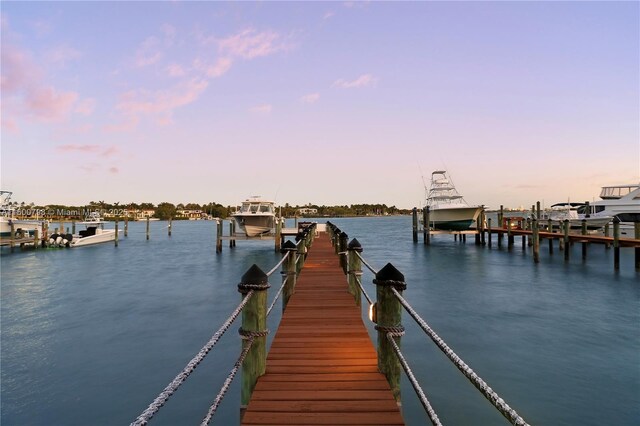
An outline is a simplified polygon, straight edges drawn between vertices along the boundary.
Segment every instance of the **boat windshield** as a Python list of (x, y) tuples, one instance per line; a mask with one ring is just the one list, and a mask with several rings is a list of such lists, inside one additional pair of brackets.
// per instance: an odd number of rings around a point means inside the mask
[(637, 185), (622, 185), (624, 186), (619, 186), (603, 187), (600, 194), (600, 198), (604, 200), (607, 199), (619, 199), (629, 194), (640, 187)]
[(273, 209), (272, 205), (268, 203), (243, 203), (240, 211), (243, 213), (272, 213)]

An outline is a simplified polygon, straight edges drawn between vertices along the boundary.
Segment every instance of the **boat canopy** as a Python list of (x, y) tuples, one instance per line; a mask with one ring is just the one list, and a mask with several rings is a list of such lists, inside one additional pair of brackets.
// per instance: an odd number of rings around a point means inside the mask
[(640, 187), (640, 184), (634, 184), (630, 185), (626, 185), (610, 186), (602, 187), (600, 195), (600, 198), (604, 200), (619, 199), (627, 195), (636, 190)]

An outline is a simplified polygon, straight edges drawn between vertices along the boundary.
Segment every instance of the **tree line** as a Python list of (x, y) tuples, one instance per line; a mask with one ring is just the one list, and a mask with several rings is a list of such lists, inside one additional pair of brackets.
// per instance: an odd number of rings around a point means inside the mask
[[(153, 217), (164, 220), (178, 218), (178, 210), (199, 210), (212, 217), (227, 218), (236, 211), (236, 206), (225, 206), (219, 203), (211, 202), (203, 204), (193, 203), (181, 203), (175, 204), (168, 202), (163, 202), (156, 204), (148, 202), (132, 203), (111, 202), (99, 201), (90, 201), (88, 205), (79, 206), (55, 204), (40, 206), (33, 203), (15, 202), (9, 203), (19, 216), (76, 217), (80, 219), (90, 212), (96, 212), (123, 217), (132, 212), (144, 210), (154, 210)], [(285, 217), (330, 217), (353, 216), (373, 216), (411, 214), (411, 209), (402, 209), (384, 204), (359, 204), (328, 206), (324, 205), (309, 204), (301, 206), (287, 203), (276, 207), (276, 214)]]

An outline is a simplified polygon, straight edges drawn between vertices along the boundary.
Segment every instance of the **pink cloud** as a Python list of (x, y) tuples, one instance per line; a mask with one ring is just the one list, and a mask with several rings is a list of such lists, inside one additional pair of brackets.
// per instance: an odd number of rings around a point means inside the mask
[(318, 93), (310, 93), (312, 94), (308, 94), (301, 97), (301, 101), (305, 103), (311, 104), (316, 102), (319, 100), (320, 96), (320, 94)]
[(106, 157), (110, 157), (118, 153), (119, 149), (115, 146), (111, 146), (107, 148), (102, 152), (101, 156)]
[(156, 63), (162, 58), (163, 54), (159, 48), (159, 40), (155, 37), (151, 36), (146, 38), (139, 47), (136, 52), (135, 62), (135, 66), (139, 68), (145, 67)]
[(117, 174), (119, 171), (120, 170), (116, 167), (113, 166), (108, 169), (110, 173), (115, 174)]
[(349, 81), (342, 79), (337, 80), (333, 83), (332, 87), (337, 87), (346, 89), (367, 87), (376, 85), (378, 80), (377, 78), (370, 74), (366, 74), (359, 76), (356, 80)]
[(196, 58), (193, 63), (193, 68), (203, 73), (208, 77), (212, 78), (216, 78), (221, 76), (225, 74), (231, 67), (233, 62), (231, 58), (225, 57), (216, 59), (218, 60), (213, 64), (211, 64), (204, 60), (200, 58)]
[(195, 101), (208, 86), (208, 82), (201, 79), (193, 79), (168, 90), (161, 90), (153, 92), (145, 90), (136, 90), (127, 92), (121, 95), (121, 100), (117, 107), (118, 110), (128, 115), (167, 113), (176, 108), (186, 105)]
[(172, 64), (167, 67), (167, 74), (171, 77), (181, 77), (185, 75), (186, 75), (186, 71), (181, 65), (177, 64)]
[(75, 108), (74, 111), (78, 113), (83, 115), (88, 116), (92, 114), (95, 108), (95, 103), (96, 105), (95, 99), (90, 98), (86, 98), (78, 103)]
[(218, 40), (218, 46), (220, 51), (231, 56), (236, 56), (245, 59), (252, 59), (258, 57), (266, 56), (287, 48), (286, 44), (282, 42), (279, 34), (272, 31), (268, 31), (258, 32), (252, 28), (248, 28), (237, 34)]
[[(44, 121), (54, 121), (66, 118), (69, 113), (74, 112), (74, 106), (79, 102), (79, 94), (73, 91), (64, 91), (47, 84), (43, 71), (36, 63), (29, 52), (14, 45), (9, 42), (3, 42), (1, 53), (1, 59), (2, 63), (0, 85), (3, 108), (3, 121), (16, 125), (18, 117), (28, 117)], [(88, 104), (83, 104), (80, 110), (86, 113)]]
[(137, 116), (127, 116), (119, 123), (107, 125), (104, 126), (104, 131), (111, 133), (124, 133), (129, 132), (135, 129), (140, 121)]
[(100, 151), (101, 147), (100, 145), (90, 144), (81, 145), (75, 144), (68, 144), (64, 145), (56, 146), (56, 151), (65, 153), (70, 152), (92, 153), (96, 153)]
[(48, 51), (44, 58), (50, 63), (57, 64), (64, 66), (68, 62), (77, 59), (81, 57), (81, 52), (69, 46), (63, 45), (64, 46), (59, 46)]
[(272, 105), (270, 104), (262, 104), (251, 107), (249, 110), (250, 112), (264, 114), (269, 114), (272, 110)]

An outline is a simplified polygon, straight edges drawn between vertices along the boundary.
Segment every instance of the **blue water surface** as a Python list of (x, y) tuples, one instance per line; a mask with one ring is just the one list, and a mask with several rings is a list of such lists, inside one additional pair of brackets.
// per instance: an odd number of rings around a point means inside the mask
[[(119, 248), (109, 244), (80, 248), (1, 252), (1, 335), (1, 424), (6, 425), (115, 425), (131, 423), (210, 338), (241, 300), (236, 286), (244, 272), (254, 263), (267, 271), (281, 259), (271, 242), (239, 241), (233, 251), (225, 244), (222, 255), (215, 255), (215, 222), (173, 222), (173, 236), (167, 237), (166, 222), (151, 222), (151, 240), (145, 240), (145, 223), (130, 223), (129, 236), (120, 240)], [(511, 250), (485, 247), (474, 245), (472, 237), (464, 244), (447, 235), (434, 236), (431, 246), (412, 243), (410, 217), (330, 219), (352, 237), (357, 237), (364, 247), (363, 256), (376, 270), (390, 262), (404, 273), (408, 285), (403, 295), (457, 354), (531, 424), (562, 425), (636, 425), (640, 416), (640, 275), (634, 270), (632, 249), (622, 249), (621, 271), (613, 271), (613, 252), (597, 245), (590, 246), (587, 261), (581, 259), (579, 246), (573, 247), (571, 261), (565, 262), (557, 247), (551, 256), (542, 244), (540, 264), (533, 264), (529, 247), (523, 250), (519, 243)], [(402, 350), (443, 423), (458, 425), (508, 424), (504, 419), (405, 313), (403, 321), (408, 333), (402, 338)], [(236, 322), (193, 374), (151, 421), (156, 425), (199, 424), (240, 353)], [(214, 418), (213, 424), (239, 424), (239, 382), (236, 378)], [(410, 426), (429, 422), (408, 381), (403, 381), (403, 415)], [(370, 271), (362, 276), (369, 295), (376, 296)], [(269, 329), (276, 330), (281, 313), (277, 308), (269, 319)], [(277, 273), (271, 280), (270, 300), (281, 281)], [(373, 338), (373, 325), (365, 321)]]

